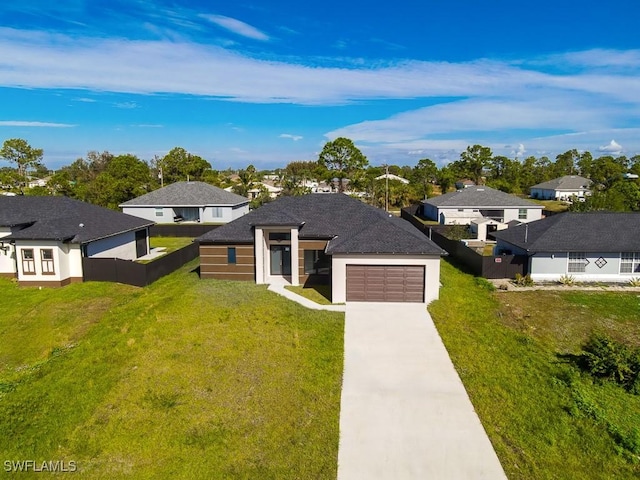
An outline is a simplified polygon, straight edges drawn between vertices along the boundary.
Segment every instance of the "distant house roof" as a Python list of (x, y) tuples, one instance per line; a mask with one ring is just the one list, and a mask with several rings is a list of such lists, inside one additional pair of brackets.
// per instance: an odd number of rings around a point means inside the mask
[(440, 207), (463, 208), (463, 207), (486, 208), (517, 207), (538, 208), (542, 210), (543, 206), (530, 201), (486, 186), (471, 186), (460, 190), (431, 198), (423, 201), (424, 204)]
[(387, 179), (392, 180), (399, 181), (405, 184), (410, 184), (409, 180), (406, 179), (402, 177), (392, 174), (383, 174), (383, 175), (376, 177), (375, 180), (382, 180)]
[(475, 182), (469, 179), (462, 179), (455, 182), (456, 189), (457, 188), (467, 188), (471, 186), (476, 186)]
[(43, 240), (67, 241), (81, 244), (150, 226), (154, 223), (143, 219), (65, 197), (53, 196), (0, 196), (0, 226), (21, 228), (3, 239)]
[(513, 227), (494, 233), (496, 238), (533, 253), (541, 252), (640, 252), (640, 213), (616, 212), (591, 212), (585, 213), (567, 212), (548, 217), (544, 219)]
[(532, 186), (531, 188), (534, 188), (546, 190), (573, 190), (588, 189), (592, 182), (588, 179), (584, 177), (575, 175), (568, 175)]
[(198, 240), (203, 243), (254, 243), (254, 226), (288, 226), (299, 227), (299, 239), (324, 239), (329, 240), (326, 250), (327, 254), (346, 253), (428, 254), (441, 255), (446, 253), (414, 227), (404, 220), (391, 216), (384, 211), (342, 194), (327, 195), (318, 194), (284, 197), (266, 204), (244, 216), (203, 235)]
[(215, 186), (202, 182), (177, 182), (146, 194), (123, 203), (120, 207), (144, 206), (153, 207), (173, 207), (222, 206), (226, 205), (233, 206), (248, 203), (248, 199), (239, 195), (224, 190)]
[(254, 184), (254, 188), (248, 191), (251, 192), (260, 192), (261, 188), (265, 188), (269, 193), (278, 193), (282, 192), (282, 188), (278, 186), (276, 186), (269, 182), (259, 182)]

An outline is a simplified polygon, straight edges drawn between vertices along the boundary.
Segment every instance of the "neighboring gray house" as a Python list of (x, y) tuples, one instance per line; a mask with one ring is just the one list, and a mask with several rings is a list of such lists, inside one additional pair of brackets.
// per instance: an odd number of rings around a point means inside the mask
[(568, 200), (574, 196), (581, 199), (590, 194), (590, 190), (591, 180), (577, 175), (568, 175), (535, 185), (530, 188), (530, 194), (531, 198), (543, 200)]
[(534, 281), (557, 281), (564, 275), (574, 276), (576, 281), (585, 282), (628, 282), (631, 278), (640, 277), (640, 213), (600, 212), (577, 213), (569, 212), (551, 216), (542, 220), (517, 226), (495, 233), (497, 241), (496, 254), (505, 253), (529, 256), (529, 273)]
[(334, 303), (349, 301), (398, 302), (416, 302), (427, 303), (438, 298), (439, 286), (440, 256), (446, 253), (408, 222), (343, 194), (307, 194), (309, 195), (283, 197), (264, 205), (245, 216), (209, 232), (198, 238), (200, 246), (200, 274), (202, 278), (253, 281), (260, 284), (280, 283), (298, 285), (315, 282), (325, 282), (331, 284), (331, 298)]
[(161, 224), (169, 224), (177, 222), (227, 223), (247, 214), (249, 210), (249, 199), (203, 182), (177, 182), (128, 201), (120, 205), (124, 213), (146, 219)]
[[(450, 225), (456, 224), (469, 225), (474, 221), (487, 218), (503, 224), (515, 220), (522, 222), (528, 222), (538, 220), (542, 217), (543, 206), (522, 198), (485, 186), (470, 186), (460, 190), (431, 198), (423, 201), (423, 215), (429, 219), (437, 221), (441, 224)], [(490, 228), (490, 232), (499, 228)]]
[(18, 279), (20, 285), (47, 286), (60, 286), (83, 281), (83, 257), (106, 258), (117, 258), (125, 260), (134, 260), (149, 253), (148, 230), (153, 222), (69, 198), (56, 196), (0, 196), (0, 276)]

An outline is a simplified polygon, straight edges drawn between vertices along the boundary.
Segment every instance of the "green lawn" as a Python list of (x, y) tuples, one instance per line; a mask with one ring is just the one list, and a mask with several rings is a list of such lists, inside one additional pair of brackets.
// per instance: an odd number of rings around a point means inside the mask
[(0, 278), (0, 460), (74, 460), (85, 478), (199, 478), (216, 479), (239, 478), (336, 478), (343, 338), (343, 314), (309, 310), (249, 282), (202, 280), (192, 271), (198, 264), (192, 263), (144, 289), (108, 283), (83, 283), (56, 289), (23, 288)]
[(331, 285), (313, 285), (308, 287), (298, 286), (286, 286), (285, 288), (289, 290), (321, 305), (331, 305)]
[(554, 212), (563, 212), (568, 210), (569, 206), (567, 203), (561, 201), (555, 200), (542, 200), (527, 198), (533, 202), (544, 206), (547, 211)]
[(162, 247), (166, 249), (165, 252), (169, 253), (184, 247), (192, 243), (194, 238), (182, 237), (150, 237), (149, 240), (151, 248), (155, 248)]
[(580, 347), (592, 331), (598, 330), (634, 345), (640, 345), (640, 300), (636, 293), (574, 292), (490, 292), (474, 281), (473, 277), (458, 271), (443, 261), (441, 298), (429, 307), (432, 316), (507, 474), (510, 479), (631, 479), (640, 477), (640, 396), (633, 395), (614, 385), (596, 382), (581, 374), (571, 361), (571, 356), (580, 353)]

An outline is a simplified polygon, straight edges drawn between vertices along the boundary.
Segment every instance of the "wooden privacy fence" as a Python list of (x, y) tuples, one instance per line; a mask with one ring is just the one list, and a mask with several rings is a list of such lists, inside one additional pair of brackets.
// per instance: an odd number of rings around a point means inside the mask
[(464, 265), (475, 275), (490, 279), (514, 278), (518, 273), (525, 276), (528, 272), (528, 257), (524, 255), (511, 255), (483, 256), (460, 241), (449, 239), (443, 234), (450, 227), (443, 225), (426, 225), (415, 216), (420, 206), (414, 206), (401, 209), (401, 217), (414, 225), (451, 256), (456, 261)]
[(209, 224), (156, 224), (151, 226), (149, 230), (152, 237), (162, 236), (167, 237), (183, 237), (196, 238), (220, 226), (221, 225)]
[(146, 264), (114, 258), (82, 258), (84, 281), (105, 281), (122, 283), (141, 287), (149, 285), (164, 276), (176, 270), (188, 262), (198, 257), (199, 250), (198, 243), (195, 242)]

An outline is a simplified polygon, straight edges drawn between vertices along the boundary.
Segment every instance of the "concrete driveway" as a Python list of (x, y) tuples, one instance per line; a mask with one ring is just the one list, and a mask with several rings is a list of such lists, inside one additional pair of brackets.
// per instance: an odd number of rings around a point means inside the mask
[(338, 461), (338, 480), (385, 479), (401, 480), (420, 479), (446, 480), (485, 479), (506, 479), (504, 472), (431, 319), (423, 304), (395, 303), (346, 303), (345, 359), (340, 419), (340, 439)]

